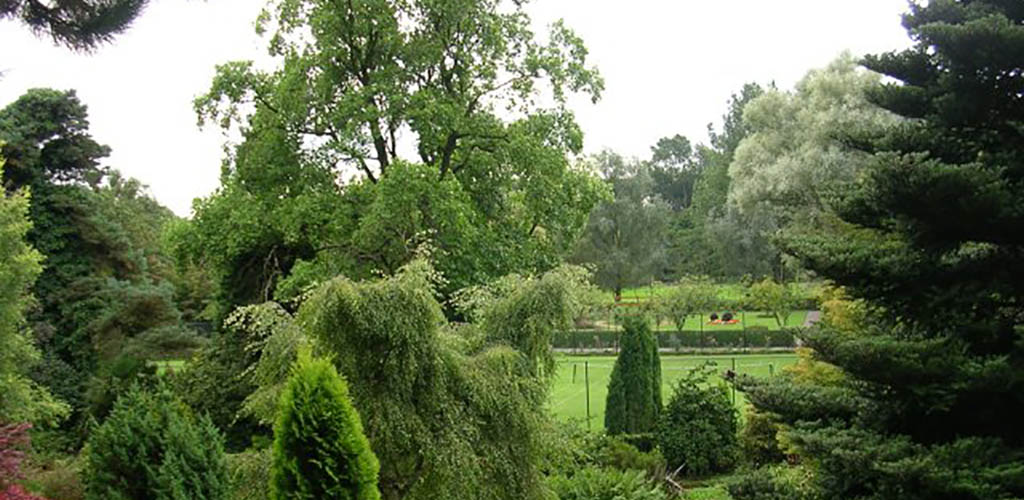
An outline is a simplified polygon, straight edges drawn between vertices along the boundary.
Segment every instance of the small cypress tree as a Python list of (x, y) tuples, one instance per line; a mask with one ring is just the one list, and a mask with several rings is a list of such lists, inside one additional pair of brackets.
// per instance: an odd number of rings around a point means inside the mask
[(271, 485), (271, 499), (319, 499), (379, 500), (378, 480), (379, 464), (364, 433), (359, 415), (351, 403), (347, 384), (328, 361), (312, 359), (305, 353), (300, 356), (281, 398), (279, 415), (275, 425)]
[(87, 500), (170, 500), (189, 499), (220, 500), (228, 497), (228, 480), (222, 437), (207, 417), (196, 417), (163, 386), (150, 393), (136, 385), (131, 388), (116, 401), (110, 415), (90, 437), (85, 453), (86, 459), (84, 478)]
[(624, 319), (624, 331), (621, 337), (621, 350), (612, 372), (608, 388), (605, 417), (605, 426), (608, 434), (639, 434), (652, 432), (656, 428), (662, 405), (661, 394), (661, 368), (657, 345), (647, 318), (640, 316), (631, 316)]

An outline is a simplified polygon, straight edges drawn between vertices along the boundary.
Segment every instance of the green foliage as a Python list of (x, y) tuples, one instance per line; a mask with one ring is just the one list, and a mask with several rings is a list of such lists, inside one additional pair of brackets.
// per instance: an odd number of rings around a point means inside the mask
[(594, 160), (613, 193), (612, 199), (601, 202), (591, 213), (584, 233), (574, 257), (575, 261), (593, 264), (596, 269), (595, 280), (597, 284), (620, 295), (623, 288), (649, 282), (665, 266), (665, 234), (671, 209), (654, 191), (655, 187), (649, 166), (635, 161), (630, 162), (611, 152), (605, 151)]
[[(89, 133), (87, 111), (73, 91), (33, 89), (0, 111), (0, 141), (6, 141), (1, 151), (10, 161), (2, 176), (5, 189), (29, 188), (33, 194), (29, 214), (32, 224), (26, 238), (45, 258), (46, 265), (32, 289), (38, 304), (27, 318), (43, 355), (32, 377), (70, 405), (73, 417), (64, 424), (64, 430), (78, 429), (66, 435), (69, 448), (78, 448), (84, 440), (88, 409), (98, 400), (95, 396), (114, 386), (102, 380), (110, 370), (103, 365), (117, 362), (135, 337), (153, 329), (178, 326), (180, 319), (167, 281), (174, 272), (162, 252), (161, 237), (163, 225), (174, 219), (172, 213), (145, 194), (143, 185), (99, 166), (110, 149), (95, 142)], [(108, 406), (117, 394), (105, 394), (102, 406)]]
[(758, 310), (768, 311), (775, 319), (780, 328), (785, 325), (788, 318), (797, 307), (799, 293), (793, 288), (797, 285), (778, 283), (768, 277), (760, 282), (752, 284), (749, 292), (751, 305)]
[[(195, 101), (199, 118), (241, 129), (244, 139), (226, 162), (220, 191), (197, 204), (195, 220), (179, 239), (181, 253), (193, 265), (209, 259), (219, 285), (221, 314), (236, 306), (292, 298), (340, 273), (358, 280), (393, 273), (429, 248), (431, 263), (449, 279), (438, 288), (446, 296), (461, 288), (481, 284), (511, 272), (533, 273), (556, 267), (570, 251), (604, 190), (593, 172), (570, 163), (568, 155), (582, 151), (582, 134), (566, 104), (571, 93), (585, 93), (596, 99), (604, 85), (596, 71), (586, 66), (587, 51), (579, 37), (561, 23), (555, 23), (545, 43), (536, 40), (522, 4), (502, 8), (495, 0), (332, 3), (320, 0), (273, 1), (261, 17), (259, 31), (268, 33), (270, 53), (282, 56), (283, 67), (271, 72), (260, 72), (248, 61), (221, 65), (208, 93)], [(413, 137), (416, 158), (401, 158), (396, 137)], [(546, 90), (554, 97), (551, 108), (543, 109), (532, 103)]]
[(280, 409), (274, 431), (273, 464), (270, 485), (272, 499), (334, 499), (375, 500), (381, 498), (377, 486), (379, 464), (363, 432), (360, 418), (349, 398), (347, 385), (328, 361), (309, 359), (308, 354), (300, 357), (281, 397)]
[(572, 293), (582, 271), (566, 267), (537, 277), (507, 277), (494, 284), (458, 295), (465, 302), (457, 308), (475, 321), (468, 325), (448, 325), (434, 294), (438, 275), (426, 262), (419, 259), (390, 277), (358, 283), (338, 277), (312, 291), (294, 320), (278, 306), (271, 304), (244, 309), (238, 321), (254, 334), (251, 352), (259, 352), (259, 362), (245, 377), (261, 385), (246, 403), (246, 411), (266, 421), (276, 419), (275, 408), (265, 403), (283, 390), (281, 370), (287, 370), (304, 345), (331, 359), (348, 382), (355, 407), (359, 409), (367, 436), (381, 464), (379, 487), (383, 498), (541, 498), (545, 493), (540, 473), (547, 451), (541, 439), (549, 421), (542, 409), (546, 399), (548, 346), (538, 339), (547, 339), (570, 317), (580, 298), (557, 296)]
[(83, 474), (87, 499), (227, 499), (228, 476), (222, 446), (222, 439), (216, 429), (205, 416), (197, 418), (164, 387), (150, 393), (135, 386), (120, 397), (106, 421), (92, 432), (84, 452), (86, 464)]
[(793, 93), (771, 89), (749, 102), (744, 108), (743, 119), (750, 132), (738, 145), (730, 167), (729, 204), (745, 216), (760, 212), (774, 219), (780, 228), (793, 223), (815, 224), (822, 212), (832, 211), (831, 200), (836, 192), (852, 184), (870, 161), (869, 153), (844, 147), (842, 138), (859, 133), (878, 134), (899, 122), (895, 115), (869, 102), (868, 91), (879, 84), (881, 75), (859, 68), (852, 54), (845, 53), (825, 68), (811, 71), (797, 83)]
[(915, 44), (907, 50), (867, 57), (864, 65), (893, 80), (868, 90), (870, 101), (906, 119), (893, 128), (850, 134), (843, 142), (872, 154), (859, 177), (833, 204), (834, 214), (812, 229), (792, 228), (781, 242), (811, 270), (843, 287), (854, 304), (847, 319), (802, 335), (815, 360), (835, 367), (843, 377), (817, 376), (748, 383), (747, 398), (757, 407), (777, 415), (785, 428), (782, 437), (811, 469), (814, 483), (824, 498), (1018, 498), (1024, 495), (1024, 446), (1019, 429), (1007, 416), (1024, 412), (1024, 350), (1019, 323), (1024, 315), (1023, 240), (1008, 228), (1021, 226), (1023, 150), (1015, 127), (1024, 117), (1017, 103), (1022, 86), (1016, 79), (1024, 13), (1015, 5), (996, 1), (966, 2), (947, 0), (912, 5), (903, 20)]
[(561, 476), (554, 476), (549, 479), (549, 484), (560, 500), (663, 500), (668, 497), (656, 484), (652, 484), (641, 471), (626, 471), (588, 467), (576, 471), (571, 477)]
[(671, 397), (662, 414), (657, 431), (658, 444), (671, 470), (679, 469), (682, 474), (689, 476), (699, 476), (731, 470), (736, 463), (739, 453), (737, 438), (738, 427), (736, 411), (722, 385), (709, 385), (714, 369), (713, 362), (691, 369), (677, 381)]
[(745, 413), (738, 439), (741, 456), (746, 463), (755, 468), (782, 462), (786, 458), (781, 448), (777, 435), (779, 431), (779, 426), (771, 415), (749, 408)]
[(88, 51), (110, 41), (117, 35), (127, 30), (133, 21), (143, 10), (147, 2), (143, 0), (91, 1), (78, 4), (56, 3), (44, 3), (33, 0), (19, 0), (4, 3), (0, 8), (0, 20), (8, 18), (18, 19), (37, 35), (47, 35), (56, 43), (75, 50)]
[[(242, 411), (246, 399), (252, 397), (257, 386), (250, 376), (261, 356), (263, 343), (274, 330), (250, 328), (252, 322), (247, 321), (251, 312), (248, 308), (236, 312), (238, 320), (228, 322), (207, 347), (201, 350), (185, 365), (184, 369), (175, 373), (171, 380), (176, 392), (188, 405), (199, 413), (206, 414), (225, 436), (227, 449), (234, 452), (246, 449), (253, 438), (269, 435), (273, 418), (272, 411), (264, 420)], [(274, 382), (281, 383), (287, 376), (287, 370), (294, 358), (288, 358)], [(265, 404), (275, 408), (279, 397), (279, 392), (274, 392)]]
[[(27, 220), (28, 198), (24, 193), (8, 195), (0, 190), (0, 422), (48, 422), (67, 413), (66, 407), (28, 377), (28, 371), (39, 359), (39, 353), (32, 341), (24, 317), (25, 310), (32, 299), (29, 290), (35, 279), (41, 271), (41, 255), (26, 243), (26, 236), (31, 223)], [(3, 172), (3, 159), (0, 157), (0, 178)]]
[(240, 453), (227, 455), (227, 460), (230, 482), (230, 500), (269, 500), (270, 496), (268, 485), (270, 483), (272, 459), (271, 454), (271, 448), (260, 450), (249, 450)]
[(616, 360), (609, 382), (605, 418), (605, 428), (609, 434), (640, 434), (653, 432), (657, 426), (662, 407), (661, 394), (661, 366), (659, 353), (647, 318), (640, 316), (627, 316), (624, 321), (624, 329), (621, 339), (621, 350)]
[(674, 286), (671, 292), (659, 299), (658, 307), (662, 315), (672, 321), (678, 331), (685, 331), (685, 323), (690, 316), (697, 315), (703, 320), (703, 314), (713, 309), (719, 301), (717, 292), (710, 280), (705, 277), (685, 278)]
[(819, 500), (825, 498), (815, 488), (812, 471), (806, 467), (794, 467), (780, 465), (749, 470), (739, 475), (727, 484), (728, 492), (734, 500)]

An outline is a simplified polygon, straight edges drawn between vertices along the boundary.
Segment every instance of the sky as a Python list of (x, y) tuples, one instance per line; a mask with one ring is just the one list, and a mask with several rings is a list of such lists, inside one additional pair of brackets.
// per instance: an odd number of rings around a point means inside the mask
[[(695, 142), (707, 142), (707, 123), (720, 124), (729, 98), (746, 82), (773, 83), (788, 90), (809, 70), (824, 66), (846, 49), (858, 55), (904, 48), (911, 44), (899, 20), (907, 5), (906, 0), (860, 0), (856, 2), (832, 0), (536, 0), (527, 7), (539, 29), (561, 18), (583, 38), (590, 52), (589, 61), (598, 67), (607, 84), (601, 100), (595, 105), (587, 99), (573, 99), (572, 107), (585, 134), (585, 150), (590, 154), (608, 148), (627, 156), (649, 158), (650, 148), (660, 137), (682, 134)], [(105, 164), (142, 181), (156, 199), (182, 217), (190, 215), (193, 198), (206, 196), (217, 188), (225, 138), (217, 127), (198, 128), (191, 102), (208, 88), (217, 64), (233, 60), (266, 59), (264, 42), (252, 29), (264, 0), (154, 0), (127, 33), (90, 54), (76, 53), (33, 35), (20, 22), (0, 20), (0, 106), (6, 105), (31, 88), (73, 89), (89, 110), (91, 132), (96, 140), (113, 148)]]

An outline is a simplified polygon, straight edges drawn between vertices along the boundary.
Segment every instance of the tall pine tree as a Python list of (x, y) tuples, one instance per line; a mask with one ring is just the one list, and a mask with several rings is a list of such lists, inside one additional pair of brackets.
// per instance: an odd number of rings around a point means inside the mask
[(811, 468), (825, 498), (984, 499), (1024, 497), (1024, 435), (1018, 425), (1024, 405), (1024, 231), (1024, 74), (1024, 6), (1021, 2), (932, 0), (926, 4), (913, 3), (903, 22), (916, 44), (908, 50), (867, 57), (865, 66), (895, 79), (872, 94), (877, 105), (910, 119), (906, 124), (867, 138), (862, 133), (849, 138), (852, 145), (874, 152), (875, 161), (856, 189), (839, 202), (838, 217), (829, 229), (792, 233), (786, 244), (812, 269), (842, 285), (874, 308), (873, 325), (856, 336), (826, 329), (809, 334), (806, 341), (820, 360), (836, 365), (846, 374), (845, 383), (827, 386), (776, 379), (741, 383), (755, 407), (778, 414), (787, 427), (788, 438)]
[(642, 316), (627, 316), (624, 321), (624, 331), (621, 337), (621, 350), (614, 366), (609, 383), (606, 403), (605, 426), (608, 434), (637, 434), (653, 432), (656, 428), (662, 407), (660, 358), (657, 349), (657, 345), (648, 320)]

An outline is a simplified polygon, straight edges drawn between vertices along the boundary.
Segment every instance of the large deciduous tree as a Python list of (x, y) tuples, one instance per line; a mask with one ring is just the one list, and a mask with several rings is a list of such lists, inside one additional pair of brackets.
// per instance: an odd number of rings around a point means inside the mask
[[(198, 205), (191, 255), (223, 254), (223, 262), (216, 262), (223, 281), (253, 285), (221, 290), (226, 306), (258, 302), (274, 295), (282, 279), (281, 297), (341, 272), (354, 277), (371, 277), (375, 271), (393, 273), (426, 246), (436, 266), (449, 276), (446, 293), (512, 272), (544, 270), (555, 266), (572, 248), (602, 190), (592, 173), (569, 164), (568, 154), (581, 152), (582, 135), (565, 103), (570, 93), (582, 92), (596, 99), (604, 86), (597, 72), (586, 65), (586, 47), (571, 30), (556, 22), (544, 43), (536, 39), (520, 1), (503, 7), (495, 0), (325, 2), (288, 0), (270, 3), (260, 25), (269, 34), (270, 52), (284, 62), (279, 69), (263, 72), (247, 61), (222, 64), (208, 94), (197, 99), (196, 108), (202, 119), (241, 129), (244, 139), (226, 165), (222, 191)], [(224, 227), (241, 229), (227, 234)]]
[(827, 498), (983, 499), (1024, 497), (1024, 436), (1012, 416), (1024, 410), (1024, 348), (1021, 338), (1024, 297), (1024, 238), (1015, 228), (1022, 227), (1024, 160), (1020, 125), (1024, 120), (1024, 82), (1020, 75), (1024, 12), (1015, 2), (940, 0), (913, 4), (903, 21), (916, 44), (910, 49), (866, 58), (866, 67), (894, 79), (871, 92), (873, 102), (909, 120), (880, 137), (862, 141), (874, 155), (856, 189), (838, 203), (838, 219), (830, 222), (826, 232), (797, 232), (786, 243), (810, 268), (835, 281), (874, 310), (873, 324), (856, 334), (828, 328), (806, 337), (819, 360), (838, 366), (847, 377), (837, 387), (812, 382), (800, 386), (782, 379), (744, 384), (754, 405), (779, 415), (788, 426), (786, 437), (815, 472), (815, 483)]

